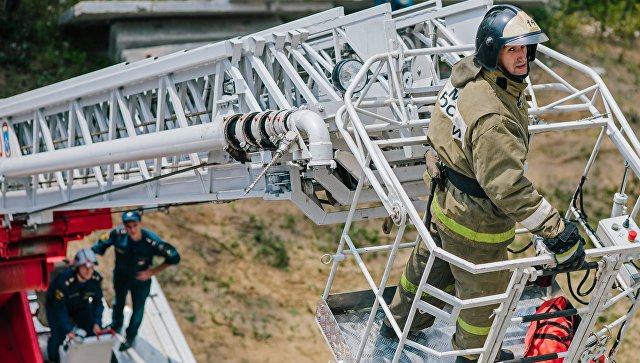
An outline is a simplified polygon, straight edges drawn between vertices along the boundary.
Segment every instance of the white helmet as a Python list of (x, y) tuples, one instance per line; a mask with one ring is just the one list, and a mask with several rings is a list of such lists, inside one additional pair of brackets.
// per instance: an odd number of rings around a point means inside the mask
[(94, 267), (92, 266), (98, 265), (97, 258), (94, 252), (89, 248), (83, 248), (77, 252), (74, 259), (73, 266), (75, 268), (83, 265), (89, 268)]

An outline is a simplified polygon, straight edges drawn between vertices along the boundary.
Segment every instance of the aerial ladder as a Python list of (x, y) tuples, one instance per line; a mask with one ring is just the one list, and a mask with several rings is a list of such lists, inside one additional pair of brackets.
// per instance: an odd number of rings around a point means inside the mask
[[(522, 357), (524, 334), (530, 322), (541, 319), (533, 312), (544, 299), (563, 293), (557, 283), (543, 290), (530, 284), (535, 278), (554, 274), (555, 261), (535, 236), (528, 235), (539, 254), (491, 264), (473, 264), (436, 246), (423, 221), (427, 192), (422, 179), (430, 113), (454, 63), (472, 52), (475, 32), (491, 0), (471, 0), (443, 7), (441, 0), (431, 0), (396, 12), (386, 4), (348, 15), (339, 7), (257, 33), (187, 51), (131, 63), (123, 63), (0, 101), (1, 150), (0, 173), (3, 230), (0, 242), (0, 315), (10, 326), (0, 357), (28, 362), (41, 362), (25, 290), (45, 288), (51, 262), (66, 254), (66, 242), (110, 226), (109, 210), (128, 206), (161, 207), (197, 202), (223, 203), (240, 199), (289, 200), (316, 224), (345, 223), (335, 252), (322, 257), (332, 268), (316, 312), (316, 321), (336, 362), (451, 362), (461, 354), (479, 354), (479, 362), (492, 362), (502, 345)], [(637, 231), (638, 195), (630, 212), (627, 208), (626, 180), (640, 175), (640, 143), (600, 76), (592, 69), (543, 45), (539, 47), (534, 73), (545, 74), (529, 85), (530, 134), (591, 129), (599, 130), (583, 171), (575, 176), (581, 192), (566, 201), (566, 216), (578, 220), (593, 247), (587, 250), (588, 268), (596, 271), (597, 280), (586, 304), (575, 311), (582, 319), (568, 351), (555, 354), (566, 362), (589, 362), (603, 355), (611, 363), (638, 307), (639, 276), (632, 259), (640, 256), (640, 244), (628, 241), (629, 232)], [(389, 276), (399, 250), (423, 242), (432, 253), (415, 296), (428, 293), (448, 303), (443, 311), (416, 298), (406, 326), (399, 326), (388, 312), (395, 287)], [(578, 204), (585, 178), (598, 182), (593, 170), (604, 139), (609, 138), (625, 164), (620, 191), (614, 194), (611, 218), (601, 219), (594, 230)], [(426, 283), (434, 258), (442, 259), (473, 273), (507, 270), (512, 278), (505, 293), (462, 301)], [(500, 304), (484, 348), (455, 351), (449, 342), (458, 313), (466, 307)], [(393, 243), (374, 247), (353, 238), (353, 226), (360, 220), (383, 219), (386, 232), (393, 233)], [(367, 285), (367, 290), (337, 293), (331, 288), (344, 260), (354, 258)], [(435, 326), (409, 339), (409, 327), (416, 312), (426, 312), (437, 317)], [(389, 253), (381, 279), (376, 282), (362, 255), (373, 252)], [(377, 335), (384, 316), (389, 317), (399, 341), (385, 340)], [(621, 301), (630, 306), (628, 312), (608, 322), (606, 312)], [(551, 64), (572, 68), (575, 75), (568, 81)], [(417, 237), (408, 241), (407, 228), (415, 229)]]

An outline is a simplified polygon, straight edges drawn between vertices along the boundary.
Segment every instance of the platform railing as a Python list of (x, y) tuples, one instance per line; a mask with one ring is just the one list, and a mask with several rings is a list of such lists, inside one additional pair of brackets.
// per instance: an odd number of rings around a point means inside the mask
[[(330, 277), (323, 295), (327, 299), (338, 264), (345, 256), (352, 255), (357, 261), (376, 297), (371, 311), (375, 312), (380, 305), (392, 327), (401, 338), (393, 361), (397, 362), (405, 344), (439, 357), (467, 354), (481, 354), (480, 361), (487, 362), (497, 355), (501, 340), (510, 322), (518, 320), (509, 315), (520, 298), (521, 290), (528, 279), (534, 279), (540, 273), (533, 267), (556, 264), (551, 254), (486, 264), (474, 264), (450, 254), (435, 245), (412, 202), (404, 193), (393, 172), (381, 153), (377, 142), (371, 139), (370, 125), (364, 125), (360, 120), (360, 115), (372, 116), (362, 110), (370, 84), (360, 94), (355, 94), (353, 85), (345, 93), (345, 106), (336, 113), (336, 124), (359, 163), (367, 179), (373, 186), (391, 217), (398, 222), (400, 229), (394, 243), (375, 249), (390, 251), (389, 258), (380, 284), (375, 284), (360, 255), (369, 251), (366, 247), (356, 248), (348, 233), (351, 224), (347, 220), (338, 249)], [(431, 254), (419, 285), (422, 292), (437, 293), (435, 288), (425, 284), (435, 258), (440, 258), (472, 273), (481, 273), (505, 270), (512, 270), (511, 281), (505, 294), (477, 299), (473, 301), (455, 301), (453, 315), (462, 308), (500, 303), (492, 329), (484, 348), (462, 351), (438, 352), (406, 339), (414, 315), (418, 307), (425, 308), (417, 293), (407, 322), (403, 329), (395, 322), (382, 296), (397, 249), (411, 247), (420, 242), (425, 243)], [(560, 90), (570, 94), (540, 107), (534, 98), (529, 114), (536, 115), (563, 113), (581, 110), (588, 112), (592, 115), (576, 121), (538, 124), (530, 126), (530, 134), (596, 128), (601, 130), (584, 172), (586, 176), (592, 167), (605, 135), (609, 136), (636, 175), (640, 175), (638, 166), (637, 139), (603, 82), (592, 70), (547, 48), (541, 47), (542, 53), (586, 73), (596, 83), (580, 90), (572, 86), (540, 61), (535, 62), (560, 83), (532, 85), (528, 92), (540, 92), (548, 90)], [(625, 297), (631, 298), (635, 308), (638, 300), (629, 286), (611, 300), (606, 297), (623, 263), (640, 253), (640, 245), (602, 247), (595, 235), (585, 228), (586, 235), (596, 247), (586, 251), (587, 259), (599, 261), (599, 281), (591, 297), (591, 303), (580, 311), (585, 319), (569, 352), (558, 355), (575, 362), (585, 349), (597, 317), (602, 311)], [(408, 106), (403, 103), (403, 91), (394, 78), (397, 68), (407, 58), (424, 55), (429, 56), (456, 53), (472, 49), (471, 45), (396, 51), (377, 55), (367, 60), (352, 84), (356, 86), (368, 73), (374, 81), (385, 66), (389, 80), (388, 98), (381, 103), (393, 108), (395, 119), (377, 117), (378, 127), (401, 127), (410, 121), (400, 109)], [(414, 225), (418, 232), (418, 240), (414, 243), (400, 244), (406, 222)], [(373, 312), (366, 327), (355, 360), (361, 359), (365, 341), (370, 334)], [(627, 314), (611, 325), (617, 326), (631, 317)], [(378, 178), (373, 178), (370, 172), (371, 163), (379, 173)], [(604, 104), (604, 112), (597, 109), (598, 94)], [(583, 104), (563, 105), (579, 99)], [(567, 213), (576, 212), (571, 207)], [(520, 228), (519, 233), (528, 232)], [(432, 309), (433, 314), (442, 315)], [(580, 223), (586, 228), (586, 221)], [(440, 290), (443, 297), (447, 294)]]

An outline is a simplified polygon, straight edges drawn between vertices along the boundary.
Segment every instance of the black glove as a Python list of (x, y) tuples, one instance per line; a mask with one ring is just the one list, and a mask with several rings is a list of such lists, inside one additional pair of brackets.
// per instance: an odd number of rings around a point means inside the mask
[(543, 241), (547, 247), (555, 256), (559, 269), (577, 269), (581, 267), (584, 262), (585, 257), (584, 246), (584, 239), (580, 236), (576, 222), (564, 219), (565, 228), (557, 237), (545, 239)]

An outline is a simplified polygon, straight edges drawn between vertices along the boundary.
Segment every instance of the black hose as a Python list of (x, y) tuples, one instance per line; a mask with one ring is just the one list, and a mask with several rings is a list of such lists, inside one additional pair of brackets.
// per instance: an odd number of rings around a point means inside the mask
[(596, 280), (595, 277), (591, 286), (586, 292), (582, 293), (581, 290), (583, 285), (586, 281), (590, 274), (591, 269), (588, 269), (584, 275), (583, 279), (582, 279), (577, 288), (577, 292), (579, 296), (584, 297), (591, 293), (595, 287), (596, 285)]
[(545, 269), (541, 270), (541, 275), (544, 276), (552, 276), (567, 272), (571, 272), (582, 271), (591, 269), (596, 268), (598, 268), (598, 263), (596, 262), (585, 262), (580, 268), (576, 269), (557, 269), (559, 268)]
[(434, 196), (435, 192), (435, 188), (437, 183), (436, 178), (432, 178), (431, 181), (430, 192), (428, 198), (426, 210), (425, 226), (426, 226), (429, 231), (431, 229), (430, 228), (432, 217), (430, 206), (431, 206)]
[(582, 175), (580, 185), (579, 191), (580, 189), (580, 210), (582, 211), (582, 215), (584, 218), (584, 222), (586, 223), (588, 219), (588, 217), (585, 211), (584, 205), (583, 188), (584, 190), (583, 185), (586, 180), (586, 177)]
[[(583, 198), (583, 186), (587, 178), (583, 175), (581, 178), (577, 188), (573, 196), (572, 200), (572, 204), (574, 208), (574, 209), (579, 210), (578, 209), (582, 212), (581, 214), (585, 222), (585, 224), (588, 219), (588, 217), (584, 211)], [(580, 208), (577, 207), (577, 203), (578, 197), (580, 200)]]
[(533, 242), (529, 242), (526, 246), (521, 249), (517, 250), (512, 250), (511, 248), (507, 247), (507, 249), (510, 253), (517, 254), (521, 253), (525, 251), (530, 248), (533, 244)]
[[(624, 327), (627, 321), (626, 319), (621, 325), (616, 336), (616, 338), (609, 352), (608, 356), (610, 359), (615, 352), (621, 340), (621, 334)], [(635, 294), (634, 299), (635, 300), (637, 300), (640, 294), (640, 289), (638, 289)], [(627, 312), (627, 314), (633, 309), (633, 305), (632, 305)]]
[(584, 283), (588, 277), (590, 273), (591, 269), (588, 269), (585, 274), (582, 280), (579, 284), (576, 292), (574, 292), (572, 285), (570, 272), (566, 272), (568, 283), (568, 288), (570, 292), (572, 297), (582, 305), (587, 305), (590, 303), (587, 301), (585, 301), (580, 298), (581, 297), (584, 297), (591, 293), (595, 287), (597, 280), (598, 279), (594, 278), (592, 286), (585, 292), (581, 292), (581, 288)]

